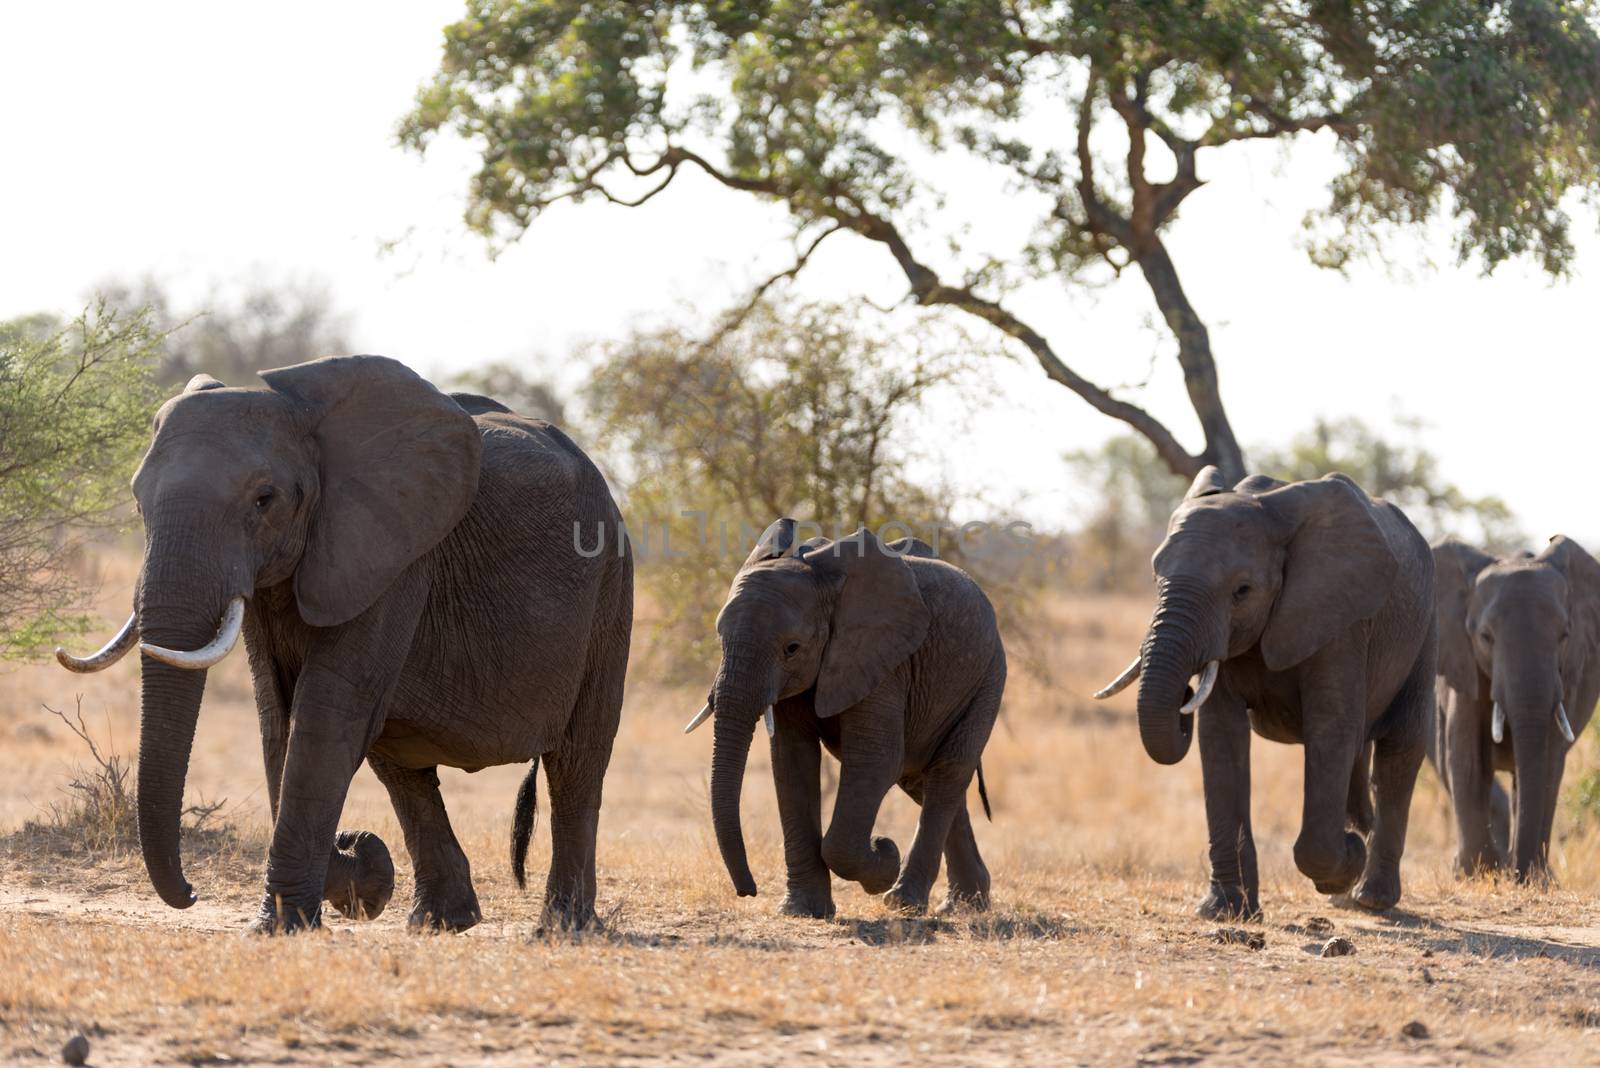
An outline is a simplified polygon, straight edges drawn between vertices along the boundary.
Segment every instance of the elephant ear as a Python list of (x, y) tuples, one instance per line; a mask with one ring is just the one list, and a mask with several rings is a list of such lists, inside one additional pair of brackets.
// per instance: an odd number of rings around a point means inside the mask
[(1289, 484), (1261, 473), (1249, 476), (1237, 484), (1233, 489), (1236, 493), (1254, 496), (1284, 487)]
[(1219, 469), (1214, 465), (1206, 465), (1197, 475), (1185, 495), (1185, 500), (1226, 492), (1229, 488)]
[(1375, 614), (1388, 596), (1399, 565), (1372, 513), (1370, 501), (1358, 487), (1343, 476), (1331, 475), (1319, 480), (1297, 483), (1259, 495), (1259, 502), (1286, 525), (1286, 556), (1282, 586), (1260, 641), (1263, 660), (1268, 670), (1281, 671), (1302, 662), (1348, 627)]
[(224, 383), (206, 373), (198, 373), (189, 379), (184, 389), (185, 393), (225, 388)]
[(1468, 700), (1477, 700), (1480, 690), (1480, 673), (1474, 652), (1467, 619), (1474, 585), (1480, 572), (1495, 561), (1493, 557), (1473, 547), (1451, 540), (1434, 547), (1436, 604), (1438, 636), (1438, 672), (1450, 686)]
[(795, 519), (784, 517), (775, 521), (765, 530), (756, 543), (743, 566), (748, 567), (766, 560), (777, 559), (792, 552), (796, 544), (798, 525)]
[(1600, 645), (1600, 564), (1576, 542), (1558, 534), (1538, 556), (1564, 572), (1569, 587), (1568, 618), (1569, 632), (1561, 668), (1566, 686), (1578, 686), (1587, 667), (1591, 665)]
[(330, 357), (260, 373), (269, 386), (295, 405), (319, 448), (320, 495), (305, 551), (295, 577), (295, 590), (302, 617), (312, 626), (333, 626), (350, 620), (370, 607), (407, 566), (436, 546), (465, 516), (478, 487), (482, 441), (472, 417), (457, 403), (397, 361), (379, 356)]
[(887, 551), (870, 530), (864, 529), (805, 557), (820, 574), (838, 584), (829, 641), (822, 658), (814, 700), (815, 715), (824, 718), (834, 716), (861, 701), (924, 642), (931, 622), (931, 614), (922, 598), (913, 571), (903, 557)]

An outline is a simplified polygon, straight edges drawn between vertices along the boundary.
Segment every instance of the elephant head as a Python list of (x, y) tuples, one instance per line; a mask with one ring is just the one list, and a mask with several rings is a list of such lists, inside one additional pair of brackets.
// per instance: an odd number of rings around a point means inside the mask
[(476, 492), (482, 443), (473, 420), (461, 407), (397, 361), (371, 356), (334, 357), (261, 373), (267, 387), (228, 388), (206, 375), (197, 376), (155, 416), (152, 442), (132, 482), (146, 537), (133, 614), (119, 636), (93, 657), (77, 659), (57, 650), (58, 659), (73, 670), (99, 670), (139, 643), (143, 652), (137, 822), (147, 871), (157, 893), (172, 907), (185, 908), (195, 899), (179, 858), (179, 822), (187, 768), (207, 668), (224, 657), (240, 636), (245, 602), (257, 590), (290, 581), (302, 621), (314, 628), (335, 627), (365, 612), (404, 569), (442, 540), (466, 512)]
[[(1194, 711), (1203, 703), (1216, 679), (1220, 662), (1257, 647), (1268, 670), (1284, 671), (1300, 663), (1343, 630), (1378, 612), (1398, 565), (1362, 491), (1343, 475), (1289, 485), (1256, 475), (1228, 490), (1214, 466), (1201, 471), (1170, 521), (1168, 533), (1153, 559), (1158, 601), (1140, 654), (1120, 678), (1096, 696), (1109, 696), (1139, 678), (1137, 713), (1142, 743), (1158, 763), (1174, 764), (1186, 756), (1192, 737)], [(1199, 672), (1199, 693), (1190, 693), (1187, 682)]]
[(1574, 740), (1566, 699), (1583, 691), (1579, 683), (1600, 653), (1600, 565), (1573, 540), (1558, 535), (1537, 555), (1525, 553), (1499, 559), (1456, 541), (1435, 546), (1440, 676), (1467, 701), (1487, 701), (1492, 709), (1490, 729), (1494, 742), (1511, 741), (1515, 769), (1516, 815), (1512, 851), (1517, 875), (1523, 878), (1544, 865), (1559, 780), (1568, 747)]
[(897, 552), (884, 547), (867, 528), (837, 542), (819, 538), (798, 545), (796, 521), (785, 518), (768, 527), (739, 571), (716, 622), (723, 657), (706, 708), (685, 728), (689, 731), (714, 714), (715, 722), (711, 783), (711, 807), (719, 849), (739, 896), (753, 896), (757, 890), (748, 866), (739, 813), (742, 780), (755, 725), (766, 715), (770, 732), (773, 703), (811, 691), (816, 716), (834, 717), (862, 700), (923, 643), (931, 618), (910, 568)]

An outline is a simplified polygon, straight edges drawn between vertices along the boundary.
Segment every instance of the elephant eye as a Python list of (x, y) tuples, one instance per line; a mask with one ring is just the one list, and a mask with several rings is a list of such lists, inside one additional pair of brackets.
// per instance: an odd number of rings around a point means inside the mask
[(785, 658), (791, 658), (798, 653), (800, 647), (800, 643), (796, 641), (792, 641), (785, 646), (784, 652)]
[(275, 488), (268, 486), (260, 489), (254, 503), (257, 510), (265, 510), (270, 504), (274, 498)]
[(1241, 585), (1234, 591), (1233, 598), (1236, 603), (1244, 600), (1252, 591), (1252, 587), (1247, 583)]

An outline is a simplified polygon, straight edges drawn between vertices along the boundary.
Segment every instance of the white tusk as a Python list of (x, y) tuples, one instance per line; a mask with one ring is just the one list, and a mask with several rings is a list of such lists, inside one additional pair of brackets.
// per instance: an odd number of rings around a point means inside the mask
[(1142, 665), (1142, 657), (1135, 657), (1129, 666), (1112, 682), (1092, 695), (1094, 699), (1101, 700), (1111, 697), (1125, 689), (1139, 676)]
[(1504, 741), (1504, 737), (1506, 718), (1502, 707), (1499, 702), (1494, 702), (1493, 709), (1491, 732), (1492, 738), (1495, 743), (1500, 743)]
[(143, 653), (157, 660), (173, 666), (189, 669), (205, 669), (221, 661), (231, 650), (237, 642), (241, 632), (245, 606), (245, 599), (241, 595), (231, 601), (215, 638), (201, 649), (190, 651), (175, 650), (144, 643), (140, 647)]
[(1201, 674), (1196, 692), (1189, 702), (1180, 707), (1180, 714), (1191, 714), (1201, 707), (1211, 694), (1219, 671), (1219, 661), (1213, 660), (1208, 663)]
[(687, 734), (692, 732), (704, 723), (712, 714), (712, 707), (708, 701), (694, 716), (685, 726), (682, 733)]
[(1570, 744), (1575, 743), (1575, 736), (1567, 716), (1563, 700), (1558, 703), (1555, 713), (1555, 717), (1558, 728), (1566, 742)]
[(119, 631), (103, 648), (87, 657), (80, 658), (73, 656), (59, 646), (53, 651), (59, 663), (68, 670), (79, 673), (88, 673), (101, 671), (120, 660), (138, 644), (138, 618), (135, 610)]
[(763, 715), (763, 719), (769, 738), (775, 736), (775, 729), (774, 710), (772, 705), (766, 707)]

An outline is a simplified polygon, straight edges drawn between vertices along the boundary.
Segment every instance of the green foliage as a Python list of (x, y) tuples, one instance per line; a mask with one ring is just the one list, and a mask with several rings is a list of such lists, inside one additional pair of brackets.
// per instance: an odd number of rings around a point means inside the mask
[(583, 394), (592, 415), (591, 438), (622, 488), (622, 498), (642, 582), (690, 667), (715, 662), (714, 618), (732, 577), (762, 529), (782, 515), (810, 522), (809, 535), (839, 536), (865, 524), (877, 528), (895, 519), (929, 541), (935, 528), (951, 528), (945, 500), (916, 482), (909, 471), (917, 456), (901, 432), (906, 417), (937, 387), (970, 382), (976, 364), (964, 348), (942, 347), (922, 317), (900, 331), (848, 308), (831, 305), (758, 306), (706, 340), (674, 327), (641, 333), (605, 347)]
[(1494, 551), (1504, 552), (1519, 548), (1524, 538), (1508, 506), (1498, 496), (1471, 497), (1440, 474), (1438, 458), (1421, 443), (1426, 424), (1414, 418), (1396, 419), (1397, 438), (1387, 439), (1361, 420), (1355, 417), (1336, 420), (1318, 419), (1312, 429), (1294, 437), (1286, 447), (1253, 449), (1254, 469), (1289, 482), (1317, 478), (1336, 470), (1350, 476), (1372, 496), (1385, 498), (1401, 508), (1430, 542), (1452, 535)]
[(85, 529), (113, 523), (128, 495), (126, 481), (146, 443), (150, 418), (161, 394), (151, 377), (164, 339), (146, 313), (120, 314), (99, 302), (65, 327), (42, 315), (0, 324), (0, 657), (19, 658), (37, 654), (63, 634), (84, 628), (80, 609), (87, 591), (69, 565)]
[(1010, 169), (1022, 185), (1047, 193), (1040, 262), (1053, 269), (1138, 249), (1093, 218), (1097, 198), (1137, 227), (1142, 172), (1111, 184), (1098, 164), (1085, 174), (1066, 113), (1115, 117), (1178, 160), (1180, 176), (1165, 192), (1181, 201), (1185, 157), (1240, 141), (1329, 129), (1339, 138), (1345, 162), (1321, 219), (1334, 225), (1320, 246), (1321, 262), (1340, 266), (1392, 229), (1444, 214), (1454, 218), (1460, 255), (1478, 253), (1486, 267), (1528, 253), (1553, 272), (1565, 271), (1572, 257), (1565, 197), (1600, 183), (1600, 18), (1591, 2), (1480, 3), (1457, 0), (1361, 4), (1127, 2), (893, 2), (631, 3), (620, 0), (470, 0), (463, 18), (446, 29), (443, 63), (399, 129), (402, 142), (421, 148), (440, 130), (453, 129), (480, 147), (468, 219), (487, 233), (499, 224), (520, 232), (545, 205), (562, 198), (637, 198), (605, 184), (645, 173), (653, 182), (702, 157), (739, 187), (781, 198), (803, 219), (897, 213), (917, 202), (936, 207), (902, 129), (934, 151), (961, 149)]
[[(1388, 437), (1362, 420), (1320, 420), (1282, 446), (1253, 446), (1251, 471), (1287, 481), (1312, 480), (1337, 471), (1351, 477), (1372, 496), (1385, 498), (1400, 507), (1430, 542), (1452, 534), (1495, 551), (1509, 551), (1521, 545), (1523, 537), (1508, 506), (1497, 497), (1471, 497), (1441, 474), (1438, 458), (1422, 444), (1423, 423), (1402, 417), (1394, 422), (1395, 436)], [(1074, 535), (1072, 576), (1074, 583), (1096, 589), (1143, 590), (1149, 585), (1151, 555), (1164, 536), (1170, 515), (1187, 489), (1190, 480), (1173, 475), (1146, 441), (1128, 434), (1110, 439), (1096, 451), (1070, 454), (1066, 459), (1091, 500), (1087, 521)]]

